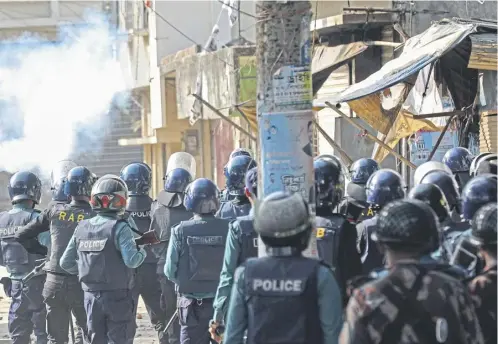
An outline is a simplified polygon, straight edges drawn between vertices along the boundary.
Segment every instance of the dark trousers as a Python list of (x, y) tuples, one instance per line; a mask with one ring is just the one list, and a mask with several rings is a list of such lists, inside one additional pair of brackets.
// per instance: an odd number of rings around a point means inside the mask
[(145, 263), (135, 270), (135, 282), (133, 291), (134, 303), (135, 303), (134, 316), (136, 318), (139, 297), (141, 295), (151, 322), (155, 329), (158, 332), (159, 344), (168, 344), (168, 336), (163, 331), (167, 321), (165, 312), (161, 306), (161, 287), (156, 272), (156, 264)]
[[(166, 319), (166, 325), (174, 314), (177, 308), (177, 297), (175, 291), (175, 287), (174, 283), (168, 280), (164, 274), (163, 270), (159, 264), (158, 267), (158, 279), (160, 284), (161, 290), (161, 299), (160, 305), (164, 312)], [(167, 332), (167, 337), (169, 344), (180, 344), (180, 326), (177, 320), (175, 320)]]
[(181, 327), (180, 338), (181, 344), (211, 344), (210, 335), (208, 331), (209, 323), (214, 314), (213, 305), (213, 299), (196, 300), (181, 296), (178, 299), (179, 322)]
[(8, 319), (8, 330), (13, 344), (30, 344), (30, 336), (33, 330), (37, 339), (36, 344), (47, 344), (46, 323), (46, 311), (43, 302), (42, 291), (46, 275), (34, 277), (25, 283), (19, 280), (12, 280), (12, 284), (10, 294), (11, 298), (11, 302)]
[(128, 290), (109, 290), (111, 291), (90, 292), (84, 291), (84, 303), (87, 316), (87, 322), (88, 332), (90, 339), (90, 344), (132, 344), (136, 330), (136, 325), (134, 317), (134, 311), (135, 307), (133, 298), (132, 291)]
[(47, 273), (47, 278), (44, 286), (43, 293), (47, 311), (47, 333), (50, 344), (63, 344), (68, 342), (69, 332), (69, 321), (72, 321), (71, 311), (76, 320), (76, 344), (83, 344), (83, 336), (87, 334), (86, 315), (84, 304), (83, 290), (77, 276), (55, 275), (57, 274)]

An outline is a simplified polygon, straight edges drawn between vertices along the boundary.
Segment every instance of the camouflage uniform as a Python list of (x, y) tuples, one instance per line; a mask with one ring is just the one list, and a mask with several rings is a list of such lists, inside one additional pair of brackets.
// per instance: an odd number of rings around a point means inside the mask
[(340, 338), (340, 343), (356, 343), (360, 344), (379, 343), (393, 344), (404, 343), (416, 344), (443, 343), (462, 344), (483, 343), (483, 337), (480, 326), (477, 320), (474, 307), (465, 286), (455, 279), (443, 273), (436, 271), (428, 271), (422, 266), (413, 261), (406, 261), (395, 265), (386, 277), (366, 284), (354, 291), (347, 308), (346, 319)]
[(471, 281), (470, 280), (469, 287), (470, 293), (475, 306), (477, 317), (481, 326), (486, 344), (494, 344), (498, 342), (497, 335), (497, 284), (497, 267), (494, 266), (487, 269)]

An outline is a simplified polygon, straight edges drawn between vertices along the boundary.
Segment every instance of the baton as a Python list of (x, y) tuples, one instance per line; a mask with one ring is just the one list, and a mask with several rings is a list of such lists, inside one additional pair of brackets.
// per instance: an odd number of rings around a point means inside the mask
[(71, 334), (72, 342), (74, 344), (76, 343), (75, 339), (75, 335), (74, 328), (73, 320), (71, 312), (70, 311), (69, 321), (71, 322), (69, 322)]
[(27, 275), (22, 279), (22, 282), (25, 283), (27, 282), (34, 277), (37, 276), (44, 267), (46, 265), (47, 261), (46, 260), (41, 263), (41, 264), (37, 266)]
[(178, 316), (178, 309), (177, 309), (167, 324), (164, 330), (163, 329), (163, 333), (167, 333), (167, 332), (172, 325), (175, 320)]

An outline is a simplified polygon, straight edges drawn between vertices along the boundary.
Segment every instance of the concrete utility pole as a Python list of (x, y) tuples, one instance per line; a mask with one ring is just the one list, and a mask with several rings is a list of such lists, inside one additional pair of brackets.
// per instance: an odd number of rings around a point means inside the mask
[[(257, 106), (260, 152), (260, 196), (263, 197), (277, 191), (299, 192), (310, 204), (310, 210), (314, 217), (315, 206), (314, 198), (313, 147), (313, 127), (311, 61), (312, 57), (310, 24), (312, 15), (310, 1), (256, 1), (256, 14), (258, 22), (256, 29), (257, 36), (258, 84)], [(309, 250), (305, 252), (309, 256), (317, 256), (315, 235), (313, 235)], [(261, 240), (259, 246), (259, 256), (264, 256), (266, 253)]]

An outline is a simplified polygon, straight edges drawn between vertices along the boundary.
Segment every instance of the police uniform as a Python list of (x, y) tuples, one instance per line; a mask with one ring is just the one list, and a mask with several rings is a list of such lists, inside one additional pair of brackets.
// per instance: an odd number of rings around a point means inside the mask
[(30, 344), (30, 336), (33, 330), (36, 336), (38, 344), (42, 344), (47, 343), (46, 324), (45, 320), (46, 316), (45, 306), (43, 303), (42, 291), (45, 280), (45, 275), (39, 275), (34, 277), (28, 281), (24, 282), (21, 280), (32, 271), (37, 265), (37, 260), (44, 259), (43, 255), (28, 253), (24, 247), (14, 239), (17, 230), (28, 223), (39, 215), (40, 211), (29, 208), (21, 203), (14, 205), (12, 210), (4, 212), (0, 214), (0, 239), (2, 258), (2, 265), (6, 267), (12, 281), (10, 294), (11, 300), (8, 322), (9, 333), (13, 344)]
[(345, 293), (346, 281), (362, 273), (362, 266), (360, 256), (356, 248), (356, 230), (346, 219), (343, 215), (337, 214), (333, 214), (326, 217), (317, 216), (315, 220), (317, 228), (317, 246), (319, 257), (332, 267), (335, 276), (343, 294), (346, 301)]
[(340, 339), (341, 343), (427, 343), (482, 343), (483, 339), (481, 331), (470, 296), (461, 282), (442, 272), (428, 270), (416, 262), (397, 263), (390, 271), (389, 275), (381, 279), (368, 283), (354, 291), (347, 308), (346, 319)]
[(367, 274), (374, 270), (384, 267), (384, 258), (378, 249), (376, 244), (372, 241), (371, 235), (376, 229), (377, 218), (375, 215), (373, 218), (367, 219), (363, 221), (357, 225), (357, 233), (358, 243), (357, 248), (361, 253), (361, 258), (363, 270), (363, 274)]
[[(168, 343), (167, 336), (162, 332), (168, 320), (165, 311), (161, 306), (161, 288), (157, 273), (156, 274), (158, 259), (152, 251), (151, 246), (146, 246), (145, 249), (147, 255), (142, 265), (136, 269), (134, 279), (135, 279), (134, 288), (135, 309), (134, 312), (136, 315), (138, 304), (138, 298), (141, 295), (146, 307), (151, 323), (158, 332), (160, 344)], [(131, 195), (128, 200), (126, 211), (137, 226), (138, 236), (150, 230), (151, 219), (150, 214), (152, 199), (146, 195)]]
[(248, 215), (251, 209), (251, 203), (247, 200), (245, 196), (238, 196), (244, 200), (240, 201), (237, 197), (233, 200), (221, 203), (220, 209), (218, 211), (216, 216), (223, 219), (235, 219), (235, 218)]
[(207, 344), (211, 340), (206, 327), (213, 315), (213, 302), (219, 282), (225, 249), (226, 240), (228, 233), (229, 220), (216, 218), (212, 215), (195, 215), (192, 220), (183, 221), (172, 229), (171, 237), (169, 242), (164, 273), (168, 278), (176, 284), (178, 295), (178, 301), (179, 321), (181, 328), (180, 340), (182, 344)]
[(357, 201), (352, 198), (347, 196), (341, 202), (339, 206), (339, 213), (345, 216), (350, 223), (355, 225), (358, 223), (361, 216), (364, 212), (368, 205), (364, 202)]
[(214, 315), (213, 319), (218, 323), (222, 323), (228, 310), (229, 300), (232, 288), (235, 269), (248, 259), (253, 258), (258, 256), (258, 236), (253, 226), (253, 215), (251, 210), (250, 215), (240, 217), (230, 223), (229, 227), (220, 279), (214, 303)]
[(74, 201), (70, 204), (55, 203), (34, 220), (20, 230), (16, 235), (16, 239), (23, 244), (39, 234), (50, 230), (51, 244), (50, 256), (44, 268), (47, 273), (47, 277), (43, 290), (43, 295), (47, 310), (47, 332), (49, 341), (54, 344), (68, 342), (68, 330), (71, 311), (75, 318), (78, 329), (77, 343), (83, 343), (82, 334), (87, 332), (86, 317), (83, 301), (83, 291), (77, 277), (69, 274), (61, 268), (59, 262), (72, 236), (77, 225), (80, 221), (96, 216), (88, 202)]
[[(173, 207), (170, 202), (171, 197), (178, 197), (178, 196), (161, 190), (157, 200), (152, 203), (151, 208), (151, 220), (150, 229), (156, 231), (160, 239), (161, 243), (151, 247), (155, 255), (158, 259), (156, 267), (156, 272), (160, 284), (161, 292), (160, 306), (165, 313), (167, 321), (172, 317), (176, 310), (177, 298), (174, 283), (168, 280), (164, 273), (167, 246), (171, 236), (171, 228), (182, 221), (188, 220), (192, 218), (193, 214), (187, 211), (181, 203)], [(179, 337), (180, 329), (178, 323), (175, 321), (168, 331), (168, 339), (170, 344), (175, 344), (179, 343)]]

